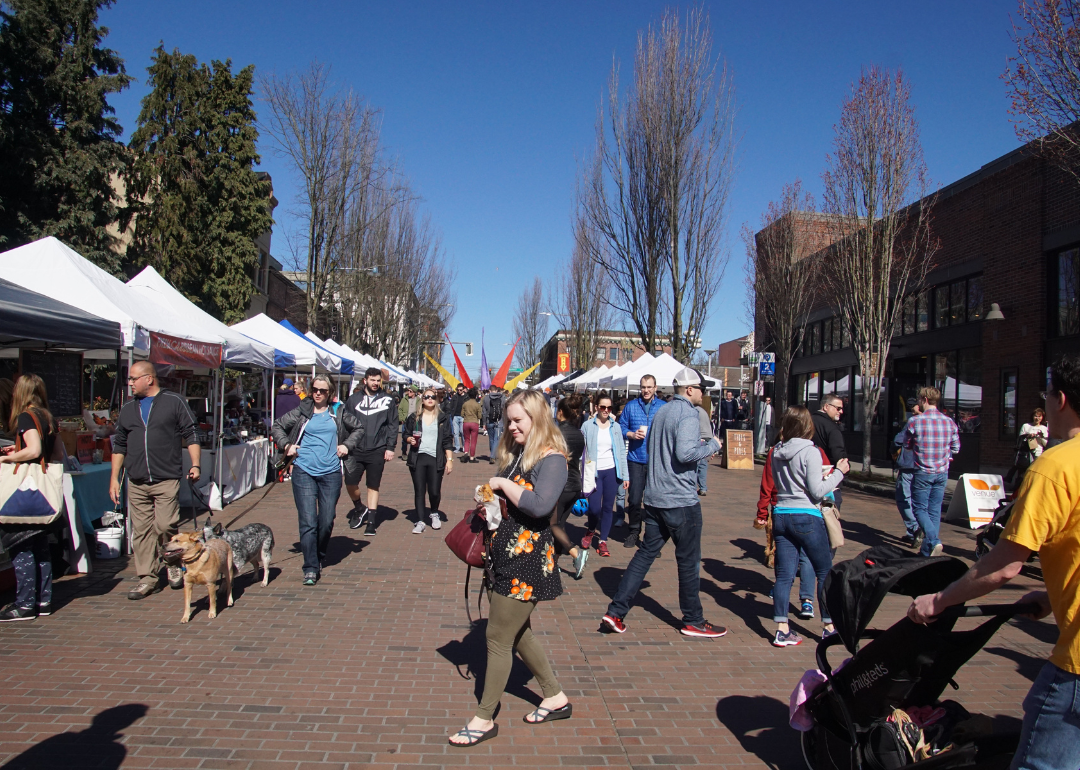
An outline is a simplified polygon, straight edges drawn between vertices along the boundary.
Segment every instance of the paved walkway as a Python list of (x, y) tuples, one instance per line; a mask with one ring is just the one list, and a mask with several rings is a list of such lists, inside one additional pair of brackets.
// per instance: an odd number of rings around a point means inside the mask
[[(797, 733), (787, 726), (787, 697), (804, 669), (813, 667), (813, 644), (779, 650), (771, 647), (770, 573), (762, 564), (763, 539), (751, 526), (759, 472), (710, 470), (704, 517), (702, 592), (708, 619), (731, 630), (719, 641), (680, 637), (675, 565), (670, 545), (656, 563), (621, 636), (597, 634), (598, 621), (631, 553), (613, 542), (611, 559), (593, 558), (582, 582), (564, 578), (565, 595), (537, 610), (533, 623), (575, 708), (574, 719), (531, 728), (520, 720), (541, 698), (524, 665), (516, 664), (499, 716), (500, 736), (470, 751), (450, 748), (445, 736), (463, 725), (475, 708), (485, 661), (483, 625), (470, 629), (463, 608), (464, 568), (441, 542), (444, 531), (411, 535), (412, 494), (406, 466), (396, 459), (386, 471), (378, 536), (367, 537), (344, 526), (344, 496), (324, 578), (314, 589), (301, 587), (295, 513), (288, 484), (276, 486), (241, 521), (271, 524), (278, 540), (270, 585), (264, 589), (247, 574), (237, 579), (235, 605), (210, 622), (203, 594), (189, 625), (180, 625), (181, 593), (167, 590), (139, 603), (126, 600), (131, 573), (124, 560), (100, 562), (95, 576), (61, 581), (59, 611), (48, 619), (0, 626), (0, 760), (5, 768), (292, 768), (569, 766), (582, 767), (704, 766), (801, 767)], [(971, 710), (994, 715), (1003, 726), (1016, 727), (1021, 701), (1057, 633), (1050, 623), (1010, 623), (959, 673), (956, 697)], [(900, 530), (898, 515), (889, 501), (850, 492), (845, 497), (846, 558)], [(490, 465), (459, 465), (445, 485), (444, 510), (456, 522)], [(946, 553), (970, 559), (973, 547), (970, 531), (945, 526)], [(903, 614), (907, 599), (888, 598), (876, 619), (883, 628)], [(259, 490), (218, 516), (226, 521), (264, 493)], [(1015, 598), (1035, 581), (1023, 576), (1004, 595)], [(794, 626), (812, 635), (821, 627), (795, 620)]]

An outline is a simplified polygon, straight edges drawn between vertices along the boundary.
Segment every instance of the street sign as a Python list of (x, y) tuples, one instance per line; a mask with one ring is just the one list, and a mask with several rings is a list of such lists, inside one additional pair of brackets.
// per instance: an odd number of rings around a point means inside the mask
[(775, 376), (775, 361), (766, 362), (764, 360), (759, 363), (759, 375), (762, 377), (771, 376)]
[(763, 352), (758, 354), (759, 358), (758, 359), (759, 363), (763, 362), (766, 363), (775, 363), (775, 353), (769, 352)]

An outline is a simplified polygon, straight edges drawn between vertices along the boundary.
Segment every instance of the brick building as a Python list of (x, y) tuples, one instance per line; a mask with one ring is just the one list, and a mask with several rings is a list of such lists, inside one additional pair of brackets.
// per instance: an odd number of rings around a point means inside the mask
[[(599, 343), (593, 366), (614, 367), (638, 359), (645, 351), (637, 334), (623, 331), (605, 330), (599, 332)], [(545, 343), (540, 352), (540, 364), (537, 377), (541, 381), (558, 373), (565, 374), (569, 369), (559, 371), (559, 354), (568, 356), (564, 361), (567, 367), (571, 366), (572, 356), (569, 356), (571, 340), (570, 331), (560, 329)], [(667, 337), (660, 337), (655, 355), (665, 352), (670, 354), (671, 348)]]
[[(952, 475), (974, 471), (1001, 472), (1012, 464), (1019, 425), (1027, 422), (1045, 386), (1047, 365), (1060, 353), (1080, 353), (1080, 318), (1078, 314), (1080, 263), (1080, 186), (1028, 146), (1015, 150), (939, 191), (931, 225), (941, 245), (926, 281), (902, 299), (905, 308), (887, 359), (885, 391), (872, 424), (873, 457), (887, 465), (890, 440), (906, 418), (909, 401), (921, 385), (933, 384), (944, 393), (943, 409), (957, 421), (961, 432), (961, 451), (953, 465)], [(810, 314), (802, 345), (792, 364), (792, 400), (815, 409), (825, 394), (836, 393), (846, 401), (844, 424), (850, 454), (860, 457), (863, 431), (860, 383), (854, 352), (834, 308), (821, 304)], [(999, 305), (1004, 320), (986, 320), (991, 304)], [(759, 349), (770, 349), (761, 329)]]

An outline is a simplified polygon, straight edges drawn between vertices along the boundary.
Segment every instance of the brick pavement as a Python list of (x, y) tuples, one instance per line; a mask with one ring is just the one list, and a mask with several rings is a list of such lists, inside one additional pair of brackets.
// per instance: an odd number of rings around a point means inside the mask
[[(470, 631), (462, 605), (463, 567), (442, 543), (442, 533), (410, 534), (412, 492), (405, 465), (396, 459), (385, 472), (379, 535), (369, 538), (344, 526), (345, 494), (323, 579), (314, 589), (301, 587), (295, 513), (288, 484), (275, 487), (241, 522), (262, 521), (272, 526), (278, 542), (269, 587), (259, 587), (248, 573), (235, 581), (236, 604), (209, 622), (203, 594), (189, 625), (180, 625), (181, 593), (167, 590), (139, 603), (125, 599), (131, 573), (124, 560), (100, 562), (95, 576), (61, 581), (58, 613), (48, 618), (0, 627), (0, 762), (22, 758), (2, 767), (201, 768), (487, 767), (561, 765), (580, 767), (703, 766), (801, 767), (797, 734), (787, 726), (787, 696), (804, 669), (813, 666), (813, 644), (779, 650), (771, 647), (770, 572), (761, 565), (762, 537), (751, 527), (758, 474), (710, 468), (710, 494), (704, 501), (702, 592), (708, 619), (731, 629), (723, 640), (688, 639), (679, 635), (675, 564), (670, 546), (652, 569), (623, 636), (597, 634), (598, 621), (632, 552), (613, 543), (611, 559), (593, 558), (582, 582), (564, 578), (565, 595), (537, 610), (533, 623), (575, 708), (574, 718), (534, 728), (520, 722), (541, 696), (518, 661), (499, 715), (500, 737), (470, 750), (452, 749), (445, 739), (473, 713), (485, 661), (482, 626)], [(958, 700), (1015, 726), (1022, 699), (1057, 633), (1050, 623), (1011, 622), (958, 674)], [(846, 558), (901, 528), (890, 501), (850, 492), (845, 496)], [(490, 465), (459, 465), (444, 486), (444, 509), (456, 522)], [(945, 526), (946, 552), (970, 559), (973, 545), (969, 532)], [(907, 600), (888, 598), (877, 617), (882, 628), (903, 614)], [(1016, 597), (1035, 581), (1023, 576), (1005, 594)], [(795, 628), (813, 634), (821, 628), (793, 619)], [(222, 515), (226, 521), (251, 500), (243, 500)]]

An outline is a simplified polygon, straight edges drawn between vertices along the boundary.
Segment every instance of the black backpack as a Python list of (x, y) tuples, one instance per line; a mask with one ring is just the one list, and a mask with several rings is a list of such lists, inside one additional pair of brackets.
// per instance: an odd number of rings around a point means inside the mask
[(501, 396), (492, 396), (489, 400), (489, 407), (488, 422), (494, 424), (502, 421), (503, 405)]

